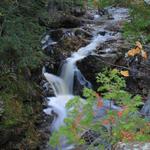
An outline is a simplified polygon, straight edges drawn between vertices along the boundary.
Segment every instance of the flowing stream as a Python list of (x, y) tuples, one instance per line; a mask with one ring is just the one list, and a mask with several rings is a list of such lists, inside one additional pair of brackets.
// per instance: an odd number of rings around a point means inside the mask
[[(93, 37), (88, 45), (84, 47), (81, 47), (78, 51), (73, 53), (71, 57), (67, 58), (63, 65), (62, 64), (61, 70), (59, 76), (54, 75), (50, 73), (45, 72), (43, 68), (43, 73), (46, 79), (51, 85), (55, 94), (55, 97), (51, 97), (47, 98), (48, 100), (48, 108), (44, 109), (44, 112), (49, 115), (53, 113), (57, 114), (57, 117), (55, 117), (53, 122), (51, 126), (51, 130), (52, 132), (58, 130), (60, 126), (64, 124), (63, 119), (68, 116), (65, 107), (66, 103), (71, 99), (74, 97), (74, 90), (73, 92), (74, 86), (74, 79), (75, 75), (76, 75), (81, 84), (88, 86), (86, 87), (91, 87), (91, 86), (90, 82), (88, 82), (77, 67), (76, 62), (83, 59), (89, 55), (93, 54), (96, 49), (103, 43), (107, 41), (113, 40), (117, 40), (118, 36), (120, 36), (120, 34), (114, 34), (113, 35), (111, 31), (106, 31), (106, 35), (100, 35), (99, 32), (101, 31), (105, 31), (105, 27), (106, 23), (110, 23), (125, 19), (127, 16), (127, 9), (121, 8), (111, 8), (107, 11), (112, 15), (113, 19), (111, 20), (108, 19), (105, 24), (101, 25), (94, 25), (92, 28), (94, 29), (93, 34), (92, 32)], [(101, 17), (99, 16), (95, 16), (96, 19), (101, 19)], [(105, 104), (108, 105), (110, 104)]]

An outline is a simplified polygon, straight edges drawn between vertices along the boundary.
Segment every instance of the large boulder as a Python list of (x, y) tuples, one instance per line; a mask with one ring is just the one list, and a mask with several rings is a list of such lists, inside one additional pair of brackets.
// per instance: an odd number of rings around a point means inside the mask
[(73, 28), (80, 27), (82, 25), (82, 21), (78, 18), (74, 16), (70, 15), (65, 15), (59, 14), (57, 17), (57, 13), (55, 17), (53, 21), (52, 19), (49, 23), (47, 23), (49, 28), (56, 28), (54, 29), (59, 28)]
[[(96, 82), (96, 77), (98, 73), (102, 71), (105, 67), (110, 66), (109, 64), (105, 64), (105, 59), (106, 61), (111, 63), (111, 60), (113, 60), (113, 57), (108, 57), (110, 56), (104, 58), (100, 56), (91, 55), (89, 56), (77, 63), (78, 67), (80, 70), (84, 75), (86, 79), (92, 83), (93, 86), (94, 84), (94, 88), (98, 89), (97, 88), (98, 86)], [(115, 55), (114, 57), (116, 57)]]

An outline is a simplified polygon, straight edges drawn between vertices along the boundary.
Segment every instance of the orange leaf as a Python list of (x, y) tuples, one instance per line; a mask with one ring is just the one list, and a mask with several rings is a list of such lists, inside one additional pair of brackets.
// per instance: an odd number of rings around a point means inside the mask
[(131, 57), (136, 56), (134, 55), (140, 54), (141, 50), (139, 47), (135, 47), (137, 48), (134, 48), (128, 51), (128, 56)]
[(121, 71), (121, 73), (120, 71), (121, 75), (123, 75), (125, 77), (129, 77), (129, 71)]

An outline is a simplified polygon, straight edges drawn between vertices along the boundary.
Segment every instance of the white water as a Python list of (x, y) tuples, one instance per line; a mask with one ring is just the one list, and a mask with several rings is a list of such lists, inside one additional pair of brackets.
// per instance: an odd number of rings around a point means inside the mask
[(63, 125), (64, 124), (63, 119), (67, 117), (67, 115), (66, 111), (65, 106), (68, 101), (74, 97), (71, 95), (62, 95), (60, 96), (48, 98), (49, 102), (48, 103), (49, 107), (50, 105), (51, 107), (44, 110), (45, 113), (49, 115), (52, 115), (52, 109), (56, 114), (57, 112), (57, 116), (58, 117), (54, 118), (54, 120), (51, 126), (51, 130), (53, 131), (57, 131), (59, 129), (60, 125)]
[(71, 57), (68, 58), (62, 67), (60, 77), (56, 76), (52, 74), (48, 73), (45, 72), (44, 75), (47, 80), (51, 85), (53, 89), (56, 96), (57, 97), (54, 97), (48, 98), (48, 106), (51, 106), (43, 111), (47, 114), (51, 114), (52, 109), (57, 115), (57, 117), (53, 122), (51, 127), (51, 131), (58, 130), (61, 125), (63, 125), (63, 121), (66, 116), (66, 111), (65, 106), (68, 101), (72, 98), (73, 98), (73, 93), (74, 77), (75, 73), (78, 69), (76, 65), (76, 62), (82, 59), (91, 54), (92, 51), (96, 50), (97, 47), (102, 43), (108, 40), (112, 39), (116, 38), (115, 37), (108, 34), (104, 35), (106, 36), (97, 35), (93, 38), (90, 44), (89, 44), (85, 47), (80, 48), (77, 52), (73, 53)]
[[(49, 73), (43, 72), (44, 75), (47, 80), (51, 85), (54, 91), (55, 95), (55, 97), (49, 97), (48, 100), (48, 108), (43, 111), (50, 116), (53, 112), (53, 114), (57, 114), (51, 126), (51, 131), (57, 131), (60, 127), (60, 126), (64, 124), (63, 120), (67, 117), (67, 113), (65, 107), (66, 103), (71, 99), (73, 98), (74, 78), (76, 70), (77, 71), (79, 71), (76, 65), (76, 62), (80, 60), (81, 60), (89, 55), (98, 47), (103, 43), (112, 39), (117, 39), (118, 37), (118, 35), (113, 36), (110, 32), (105, 34), (104, 36), (96, 34), (100, 31), (105, 27), (105, 25), (100, 27), (98, 26), (95, 27), (95, 31), (93, 33), (93, 38), (91, 41), (91, 43), (86, 46), (81, 48), (76, 52), (75, 52), (70, 56), (72, 57), (67, 58), (61, 69), (60, 76), (57, 76)], [(117, 21), (127, 17), (126, 10), (127, 9), (110, 9), (109, 11), (111, 12), (114, 18), (113, 22), (114, 21)], [(86, 80), (80, 73), (77, 75), (81, 77), (77, 77), (83, 81), (83, 79), (86, 83)], [(106, 103), (106, 107), (110, 106), (110, 103), (107, 104), (107, 101)], [(114, 106), (116, 105), (113, 105), (115, 110), (119, 108)], [(66, 148), (61, 148), (64, 150), (66, 150)], [(101, 113), (100, 110), (99, 113)]]
[(64, 80), (59, 77), (52, 74), (46, 73), (45, 71), (44, 75), (46, 79), (51, 85), (53, 89), (55, 96), (64, 95), (68, 95), (69, 94), (69, 90), (67, 85), (65, 84)]
[(86, 57), (91, 54), (92, 51), (96, 50), (96, 49), (100, 44), (101, 43), (106, 42), (104, 41), (109, 40), (113, 38), (115, 37), (113, 37), (108, 34), (104, 36), (98, 35), (93, 38), (90, 44), (85, 47), (80, 48), (77, 52), (73, 53), (71, 57), (68, 58), (65, 63), (62, 67), (60, 76), (63, 80), (68, 88), (69, 89), (69, 93), (72, 94), (73, 94), (74, 77), (75, 72), (77, 68), (76, 63), (78, 61)]

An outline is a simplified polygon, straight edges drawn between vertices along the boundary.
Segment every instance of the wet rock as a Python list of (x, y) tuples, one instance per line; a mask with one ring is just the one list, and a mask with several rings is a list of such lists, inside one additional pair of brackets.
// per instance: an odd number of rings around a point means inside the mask
[(104, 31), (101, 31), (97, 34), (99, 34), (103, 36), (108, 32)]
[(71, 9), (71, 14), (77, 17), (81, 17), (81, 16), (85, 15), (86, 11), (86, 10), (79, 7), (76, 7)]
[(104, 29), (107, 30), (111, 31), (118, 32), (122, 31), (122, 21), (118, 22), (117, 23), (115, 22), (108, 23)]
[(80, 70), (77, 69), (75, 73), (75, 77), (74, 81), (75, 79), (74, 86), (74, 92), (75, 90), (74, 94), (77, 95), (82, 95), (83, 91), (83, 90), (85, 87), (90, 88), (92, 88), (92, 84), (88, 81), (87, 81), (83, 75), (80, 71)]
[(47, 97), (54, 96), (54, 92), (51, 86), (46, 80), (42, 80), (40, 84), (42, 88), (42, 93), (44, 97)]
[(82, 139), (87, 143), (85, 144), (89, 145), (95, 141), (99, 136), (99, 134), (91, 130), (88, 130), (86, 131), (82, 134), (81, 139)]
[(135, 142), (125, 143), (120, 142), (115, 146), (114, 150), (132, 150), (130, 149), (135, 150), (149, 150), (150, 148), (150, 143), (139, 142)]
[[(108, 65), (103, 62), (103, 58), (99, 56), (89, 55), (91, 56), (89, 56), (77, 63), (78, 67), (87, 80), (91, 82), (92, 84), (93, 85), (97, 87), (96, 79), (95, 78), (99, 72), (103, 70), (103, 68), (107, 67), (105, 66), (110, 66)], [(108, 59), (105, 61), (109, 62), (109, 59), (105, 58)]]
[(69, 28), (73, 28), (80, 27), (82, 24), (79, 18), (72, 16), (62, 16), (59, 21), (60, 26), (59, 27)]
[(81, 28), (77, 28), (77, 30), (76, 28), (74, 32), (76, 36), (81, 36), (88, 37), (92, 37), (92, 34), (88, 31), (85, 30)]
[(149, 92), (147, 100), (144, 105), (141, 111), (142, 115), (146, 116), (145, 117), (150, 119), (150, 89)]
[(49, 29), (56, 29), (65, 28), (67, 29), (79, 27), (82, 25), (83, 25), (82, 20), (79, 18), (72, 15), (67, 15), (62, 12), (56, 12), (58, 13), (54, 12), (50, 12), (53, 13), (53, 17), (50, 17), (54, 19), (48, 19), (50, 18), (44, 19), (43, 23), (44, 21), (45, 26)]
[(50, 33), (51, 38), (55, 41), (58, 41), (59, 40), (63, 37), (64, 33), (63, 29), (58, 29), (54, 30), (51, 30)]

